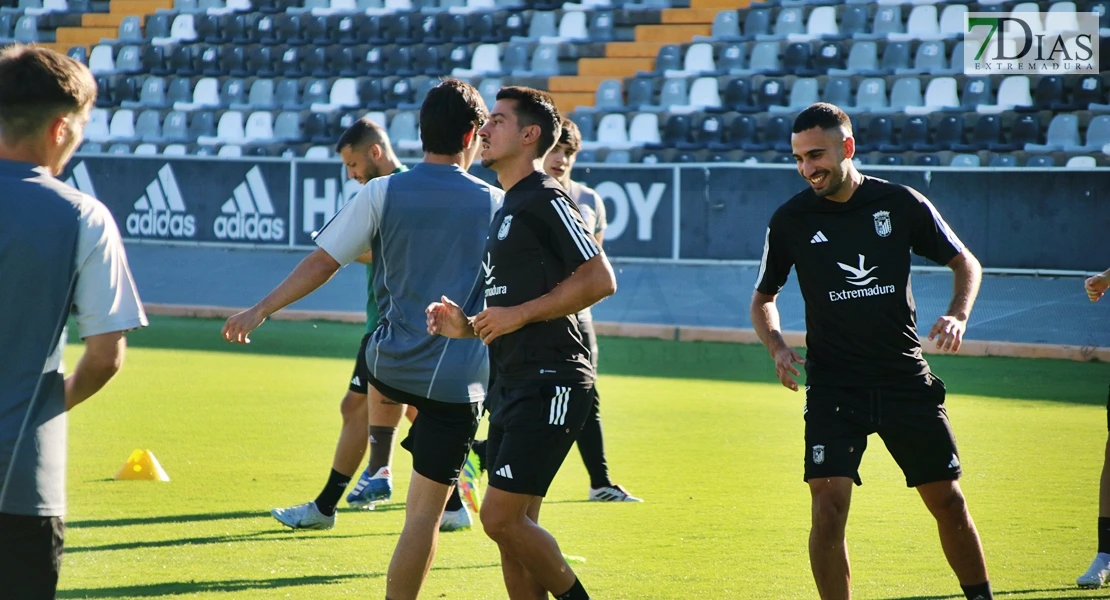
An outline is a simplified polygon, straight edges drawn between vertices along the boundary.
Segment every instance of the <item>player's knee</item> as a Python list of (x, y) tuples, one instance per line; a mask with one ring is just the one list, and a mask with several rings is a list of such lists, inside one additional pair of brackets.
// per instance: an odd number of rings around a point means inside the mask
[(849, 508), (849, 498), (834, 489), (815, 490), (812, 499), (812, 516), (814, 529), (820, 534), (825, 534), (834, 536), (842, 534), (846, 522)]
[(345, 424), (356, 421), (366, 424), (368, 422), (365, 396), (352, 393), (348, 393), (343, 399), (340, 406), (340, 411)]
[(966, 500), (961, 491), (957, 488), (953, 488), (931, 503), (930, 510), (936, 519), (946, 522), (955, 523), (966, 521), (968, 514)]
[(489, 538), (494, 541), (499, 543), (511, 536), (514, 523), (513, 515), (508, 511), (502, 509), (495, 504), (486, 501), (481, 507), (480, 512), (480, 516), (484, 531)]

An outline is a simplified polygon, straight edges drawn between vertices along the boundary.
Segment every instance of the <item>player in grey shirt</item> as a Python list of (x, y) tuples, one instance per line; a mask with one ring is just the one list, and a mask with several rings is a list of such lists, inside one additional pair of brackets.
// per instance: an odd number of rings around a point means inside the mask
[[(480, 339), (452, 340), (426, 333), (425, 308), (445, 292), (465, 299), (471, 313), (483, 306), (481, 260), (490, 222), (503, 200), (502, 191), (466, 173), (480, 148), (477, 132), (489, 115), (476, 88), (456, 80), (445, 80), (430, 91), (419, 113), (425, 160), (409, 171), (371, 180), (316, 236), (317, 248), (274, 291), (252, 308), (229, 318), (223, 329), (225, 340), (247, 344), (247, 335), (273, 313), (323, 285), (340, 268), (372, 249), (375, 261), (374, 286), (383, 314), (366, 350), (367, 381), (391, 400), (417, 407), (419, 412), (402, 446), (413, 454), (413, 472), (406, 502), (406, 522), (388, 570), (386, 596), (393, 600), (416, 599), (435, 553), (439, 525), (447, 498), (457, 480), (476, 431), (489, 377), (488, 354)], [(326, 519), (311, 502), (289, 510), (302, 510), (299, 520)]]
[[(577, 204), (585, 222), (587, 230), (593, 234), (600, 249), (607, 224), (604, 202), (596, 191), (570, 178), (581, 143), (581, 134), (575, 123), (569, 119), (563, 119), (562, 133), (555, 147), (545, 158), (544, 167), (547, 174), (555, 178)], [(613, 483), (609, 476), (599, 410), (599, 396), (595, 396), (594, 404), (576, 442), (591, 481), (589, 496), (589, 501), (618, 502), (641, 502), (642, 500), (631, 495), (622, 487)], [(577, 314), (581, 333), (591, 353), (591, 360), (596, 371), (598, 363), (598, 348), (590, 307)]]
[[(56, 180), (81, 140), (98, 90), (89, 69), (70, 58), (43, 48), (13, 46), (0, 51), (0, 279), (5, 291), (0, 297), (0, 420), (0, 580), (5, 598), (32, 600), (55, 598), (64, 540), (67, 411), (96, 393), (115, 375), (123, 361), (126, 331), (147, 325), (116, 224), (103, 203)], [(64, 379), (61, 359), (66, 337), (64, 326), (72, 311), (86, 350), (69, 377)]]

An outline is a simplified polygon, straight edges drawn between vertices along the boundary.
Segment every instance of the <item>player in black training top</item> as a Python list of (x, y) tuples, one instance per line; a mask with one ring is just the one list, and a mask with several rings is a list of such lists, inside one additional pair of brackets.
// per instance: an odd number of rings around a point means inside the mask
[(489, 394), (490, 422), (486, 464), (490, 465), (489, 489), (480, 509), (484, 531), (499, 545), (506, 587), (512, 600), (546, 598), (548, 591), (559, 600), (584, 600), (590, 598), (566, 562), (555, 539), (537, 524), (542, 500), (595, 402), (594, 369), (575, 314), (615, 292), (616, 284), (612, 268), (586, 228), (575, 202), (542, 168), (543, 160), (560, 136), (561, 117), (548, 94), (528, 88), (502, 87), (487, 124), (481, 129), (483, 165), (496, 171), (506, 193), (504, 204), (492, 221), (483, 262), (485, 310), (469, 320), (454, 302), (445, 297), (428, 307), (428, 332), (457, 338), (480, 337), (490, 348), (490, 359), (497, 376)]
[[(907, 486), (916, 488), (938, 524), (943, 550), (969, 600), (993, 599), (980, 540), (957, 481), (961, 472), (956, 444), (945, 410), (945, 386), (922, 357), (910, 280), (910, 252), (951, 268), (954, 273), (954, 296), (947, 313), (935, 322), (929, 336), (941, 351), (958, 351), (981, 278), (981, 266), (926, 198), (911, 188), (860, 174), (852, 163), (855, 147), (849, 117), (837, 107), (823, 102), (805, 109), (794, 121), (792, 147), (798, 170), (811, 186), (780, 207), (771, 218), (750, 313), (755, 329), (775, 360), (777, 374), (784, 386), (797, 391), (795, 362), (806, 366), (805, 474), (812, 496), (812, 526), (809, 545), (811, 565), (821, 599), (850, 599), (850, 572), (844, 535), (853, 483), (861, 485), (858, 468), (870, 434), (877, 432), (906, 476)], [(783, 341), (775, 299), (794, 266), (805, 303), (807, 355), (805, 361)]]

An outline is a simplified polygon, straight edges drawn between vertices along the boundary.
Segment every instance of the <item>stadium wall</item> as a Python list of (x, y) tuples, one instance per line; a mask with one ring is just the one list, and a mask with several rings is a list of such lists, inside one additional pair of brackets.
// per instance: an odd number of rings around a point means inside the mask
[[(157, 244), (178, 243), (254, 248), (275, 247), (312, 248), (312, 237), (361, 186), (346, 177), (342, 163), (281, 159), (176, 158), (99, 155), (84, 155), (71, 162), (62, 179), (103, 201), (113, 213), (126, 241)], [(928, 196), (986, 268), (1001, 271), (1073, 272), (1102, 270), (1110, 253), (1110, 193), (1105, 170), (867, 167), (868, 174), (912, 186)], [(766, 224), (775, 209), (803, 187), (792, 165), (579, 165), (575, 177), (593, 187), (605, 198), (609, 222), (606, 238), (606, 251), (616, 259), (670, 262), (735, 261), (750, 263), (760, 260)], [(475, 173), (490, 181), (492, 174), (476, 166)]]

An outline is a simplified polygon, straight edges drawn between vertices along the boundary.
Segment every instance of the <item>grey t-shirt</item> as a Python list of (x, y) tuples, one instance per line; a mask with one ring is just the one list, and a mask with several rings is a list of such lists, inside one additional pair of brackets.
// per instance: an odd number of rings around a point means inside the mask
[[(23, 359), (26, 369), (21, 381), (3, 377), (5, 389), (0, 389), (0, 486), (5, 476), (9, 479), (0, 513), (61, 517), (65, 513), (66, 425), (61, 360), (66, 334), (53, 338), (59, 329), (49, 323), (62, 323), (66, 312), (73, 313), (81, 338), (132, 329), (148, 325), (128, 264), (118, 229), (108, 209), (97, 200), (63, 184), (41, 168), (24, 163), (0, 160), (0, 189), (4, 190), (0, 204), (0, 257), (18, 255), (20, 260), (0, 260), (0, 280), (12, 284), (50, 277), (56, 281), (31, 293), (47, 292), (50, 298), (0, 294), (0, 319), (13, 319), (0, 327), (25, 339), (11, 342), (14, 347), (40, 347), (43, 352)], [(28, 311), (44, 311), (49, 304), (58, 314), (29, 316)], [(68, 247), (61, 231), (76, 231), (75, 240), (70, 238)], [(14, 448), (26, 417), (27, 425), (18, 449)], [(51, 244), (38, 246), (44, 235), (50, 238)], [(25, 321), (35, 321), (35, 327), (27, 327)]]
[(374, 250), (374, 292), (384, 310), (365, 352), (371, 375), (389, 386), (422, 397), (448, 403), (470, 403), (484, 401), (488, 379), (488, 351), (478, 339), (453, 340), (427, 333), (425, 308), (445, 295), (459, 304), (469, 316), (482, 310), (482, 255), (492, 217), (503, 201), (504, 192), (466, 173), (456, 166), (420, 163), (408, 171), (372, 180), (321, 230), (314, 242), (343, 266), (369, 250)]
[[(606, 229), (607, 223), (604, 201), (594, 189), (572, 180), (567, 191), (570, 196), (578, 206), (588, 230), (596, 237)], [(577, 315), (580, 322), (592, 322), (592, 313), (590, 308), (586, 308)]]

